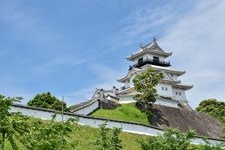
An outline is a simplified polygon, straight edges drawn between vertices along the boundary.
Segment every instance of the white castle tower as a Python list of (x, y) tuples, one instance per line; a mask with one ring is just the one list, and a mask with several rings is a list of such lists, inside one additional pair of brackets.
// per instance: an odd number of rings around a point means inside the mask
[(194, 86), (181, 83), (181, 80), (179, 80), (179, 76), (183, 75), (186, 72), (173, 69), (169, 66), (171, 66), (169, 61), (166, 61), (167, 58), (172, 55), (172, 52), (166, 52), (160, 48), (156, 41), (155, 37), (154, 40), (150, 43), (146, 45), (140, 47), (140, 49), (135, 53), (126, 58), (129, 60), (135, 63), (129, 68), (127, 75), (120, 79), (117, 80), (125, 85), (123, 86), (120, 91), (119, 89), (117, 95), (120, 103), (125, 103), (134, 102), (133, 96), (138, 93), (134, 90), (133, 80), (136, 75), (136, 74), (140, 73), (144, 71), (148, 68), (151, 67), (163, 73), (164, 77), (156, 87), (158, 96), (157, 96), (155, 104), (158, 104), (173, 107), (185, 107), (185, 106), (189, 108), (186, 97), (185, 92), (185, 91), (190, 89)]

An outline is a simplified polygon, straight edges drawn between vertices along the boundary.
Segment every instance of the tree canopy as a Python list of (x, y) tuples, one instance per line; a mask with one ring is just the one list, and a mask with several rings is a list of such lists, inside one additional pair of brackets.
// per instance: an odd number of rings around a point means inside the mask
[(39, 107), (44, 108), (58, 110), (62, 110), (62, 106), (63, 104), (63, 108), (66, 109), (66, 103), (62, 101), (61, 101), (54, 96), (49, 92), (45, 93), (38, 94), (31, 100), (27, 103), (27, 105), (35, 107)]
[(215, 99), (207, 99), (209, 100), (205, 100), (201, 101), (199, 105), (196, 109), (198, 111), (204, 112), (209, 114), (209, 115), (213, 116), (218, 119), (224, 123), (225, 123), (225, 102), (219, 101), (218, 101)]

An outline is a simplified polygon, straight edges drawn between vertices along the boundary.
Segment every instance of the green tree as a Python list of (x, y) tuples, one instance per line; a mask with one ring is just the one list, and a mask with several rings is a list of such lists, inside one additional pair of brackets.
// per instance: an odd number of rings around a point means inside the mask
[(201, 101), (199, 105), (196, 109), (198, 111), (206, 113), (218, 119), (222, 122), (225, 123), (225, 102), (219, 101), (218, 101), (215, 99), (207, 99), (209, 100), (205, 100)]
[(198, 111), (206, 113), (216, 118), (223, 123), (223, 137), (225, 137), (225, 102), (219, 101), (215, 99), (207, 99), (209, 100), (205, 100), (201, 101), (199, 105), (196, 109)]
[(119, 134), (121, 133), (121, 129), (119, 128), (114, 128), (112, 131), (111, 144), (112, 142), (112, 150), (118, 150), (122, 149), (122, 143), (121, 145), (122, 140), (119, 139)]
[(152, 68), (148, 68), (146, 71), (137, 75), (136, 76), (133, 81), (135, 89), (139, 93), (135, 95), (134, 99), (136, 99), (138, 103), (142, 104), (146, 106), (149, 106), (156, 101), (157, 91), (155, 88), (155, 87), (158, 83), (163, 77), (163, 74), (157, 71)]
[(3, 150), (4, 150), (5, 146), (5, 141), (8, 139), (13, 149), (16, 150), (18, 149), (18, 147), (15, 140), (16, 139), (20, 138), (20, 137), (23, 133), (28, 132), (26, 123), (25, 120), (27, 119), (18, 113), (12, 113), (10, 112), (10, 108), (13, 103), (13, 102), (17, 101), (17, 102), (21, 100), (21, 98), (14, 98), (6, 97), (2, 95), (0, 95), (0, 134), (1, 132), (0, 141), (0, 149)]
[(119, 139), (119, 135), (121, 131), (122, 130), (118, 128), (114, 128), (111, 130), (108, 128), (106, 128), (107, 123), (103, 123), (105, 124), (100, 125), (100, 135), (96, 141), (95, 143), (98, 147), (99, 150), (120, 150), (122, 149), (122, 145), (121, 142), (123, 142)]
[(35, 107), (39, 107), (44, 108), (58, 110), (62, 110), (62, 104), (65, 111), (66, 109), (66, 103), (57, 99), (54, 95), (53, 97), (50, 92), (48, 92), (46, 93), (38, 94), (31, 100), (27, 103), (27, 105)]

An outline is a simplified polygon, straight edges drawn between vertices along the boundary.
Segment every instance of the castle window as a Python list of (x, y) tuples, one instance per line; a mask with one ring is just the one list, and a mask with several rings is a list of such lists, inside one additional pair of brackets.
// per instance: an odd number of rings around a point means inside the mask
[(164, 87), (162, 87), (162, 90), (164, 90)]
[(179, 92), (179, 95), (181, 95), (181, 92)]
[(166, 86), (165, 89), (166, 92), (168, 90)]
[(178, 92), (176, 90), (175, 94), (178, 95)]
[(159, 61), (159, 57), (153, 56), (153, 62), (154, 62), (158, 63)]
[(139, 58), (141, 59), (138, 59), (138, 64), (144, 63), (143, 62), (143, 58)]

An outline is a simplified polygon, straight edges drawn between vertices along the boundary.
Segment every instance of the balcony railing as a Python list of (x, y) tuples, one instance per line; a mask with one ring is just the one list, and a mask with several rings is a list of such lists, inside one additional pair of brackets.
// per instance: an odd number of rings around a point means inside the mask
[(170, 62), (168, 61), (169, 62), (165, 61), (158, 60), (152, 59), (147, 59), (140, 61), (132, 66), (130, 67), (134, 67), (138, 68), (143, 66), (147, 64), (149, 64), (161, 66), (167, 67), (170, 66)]

